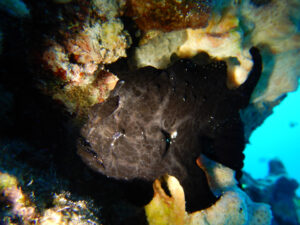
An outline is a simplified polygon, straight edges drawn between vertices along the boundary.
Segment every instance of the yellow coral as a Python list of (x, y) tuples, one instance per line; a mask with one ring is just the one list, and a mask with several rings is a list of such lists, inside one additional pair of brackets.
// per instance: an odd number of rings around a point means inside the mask
[(168, 175), (163, 178), (166, 180), (169, 189), (171, 193), (172, 197), (168, 196), (164, 191), (161, 186), (160, 180), (155, 180), (153, 185), (154, 191), (154, 196), (151, 202), (145, 208), (147, 216), (148, 221), (150, 225), (179, 225), (184, 224), (185, 212), (185, 202), (183, 189), (180, 185), (178, 180), (174, 177)]
[(1, 192), (4, 191), (5, 188), (10, 188), (14, 187), (18, 185), (18, 183), (17, 179), (13, 176), (10, 175), (6, 173), (1, 173), (0, 171), (0, 181), (1, 179), (0, 186), (0, 190)]
[(167, 175), (163, 178), (166, 182), (172, 196), (168, 196), (164, 191), (159, 180), (154, 181), (154, 196), (152, 200), (145, 208), (146, 213), (149, 225), (194, 225), (198, 224), (215, 225), (267, 225), (271, 224), (272, 214), (271, 216), (270, 206), (262, 203), (253, 203), (249, 197), (241, 190), (237, 186), (234, 177), (234, 172), (230, 169), (210, 160), (204, 156), (200, 156), (200, 164), (202, 168), (206, 168), (205, 172), (209, 182), (210, 187), (214, 193), (219, 190), (222, 195), (213, 206), (203, 210), (198, 211), (188, 214), (185, 210), (185, 206), (184, 191), (177, 179), (174, 177)]

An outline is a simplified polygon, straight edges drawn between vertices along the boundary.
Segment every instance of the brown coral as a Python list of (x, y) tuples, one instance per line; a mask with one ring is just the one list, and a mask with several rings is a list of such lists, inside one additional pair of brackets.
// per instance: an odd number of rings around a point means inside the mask
[(161, 0), (157, 1), (151, 0), (128, 0), (127, 5), (127, 15), (133, 18), (138, 26), (141, 30), (146, 31), (153, 29), (161, 30), (165, 32), (175, 30), (186, 28), (197, 28), (201, 27), (206, 26), (210, 15), (211, 7), (210, 0), (198, 0), (194, 1), (188, 0)]

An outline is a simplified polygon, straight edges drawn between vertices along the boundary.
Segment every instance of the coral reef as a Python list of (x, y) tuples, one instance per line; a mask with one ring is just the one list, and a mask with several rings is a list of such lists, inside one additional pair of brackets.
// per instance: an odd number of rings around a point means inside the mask
[(278, 225), (282, 225), (286, 224), (295, 225), (299, 224), (299, 219), (298, 215), (299, 207), (296, 203), (300, 199), (297, 197), (295, 192), (299, 185), (295, 179), (289, 177), (285, 170), (284, 166), (281, 161), (277, 159), (274, 159), (269, 162), (269, 173), (266, 177), (262, 179), (254, 180), (249, 174), (245, 173), (244, 174), (241, 180), (242, 186), (246, 193), (255, 201), (265, 202), (270, 205), (273, 213), (273, 217), (272, 224)]
[(198, 0), (194, 1), (186, 0), (179, 1), (173, 0), (160, 1), (150, 0), (127, 0), (127, 10), (126, 14), (134, 19), (135, 22), (141, 30), (145, 31), (152, 30), (160, 30), (165, 32), (170, 31), (187, 28), (196, 28), (206, 26), (210, 15), (211, 7), (210, 1), (204, 0)]
[(211, 190), (219, 196), (222, 195), (216, 202), (215, 204), (206, 209), (190, 213), (185, 212), (185, 202), (184, 191), (177, 179), (171, 176), (165, 176), (164, 178), (171, 196), (165, 193), (160, 181), (156, 180), (153, 186), (155, 192), (154, 197), (150, 203), (145, 208), (148, 221), (150, 225), (163, 224), (183, 225), (198, 224), (207, 224), (211, 225), (224, 224), (245, 224), (266, 225), (271, 223), (272, 214), (269, 205), (262, 203), (254, 203), (237, 185), (237, 183), (234, 177), (234, 171), (201, 155), (198, 159), (197, 164), (204, 170), (210, 186)]
[[(153, 180), (155, 196), (146, 208), (149, 224), (158, 224), (157, 219), (163, 224), (270, 224), (270, 208), (263, 204), (255, 203), (237, 186), (241, 173), (245, 141), (254, 129), (272, 112), (272, 108), (283, 99), (285, 93), (296, 89), (299, 72), (299, 1), (261, 0), (195, 0), (49, 0), (45, 1), (27, 0), (0, 0), (0, 58), (1, 64), (0, 75), (0, 132), (0, 224), (136, 224), (143, 225), (147, 223), (143, 206), (149, 203), (153, 196)], [(297, 184), (286, 175), (281, 168), (277, 173), (273, 170), (265, 181), (243, 180), (243, 188), (253, 200), (270, 204), (274, 214), (273, 224), (297, 224), (297, 215), (300, 211), (300, 199), (294, 196)], [(211, 161), (203, 155), (196, 163), (196, 158), (202, 153), (215, 161)], [(163, 180), (154, 180), (167, 173)], [(82, 163), (76, 149), (86, 164)], [(99, 172), (95, 173), (87, 165)]]

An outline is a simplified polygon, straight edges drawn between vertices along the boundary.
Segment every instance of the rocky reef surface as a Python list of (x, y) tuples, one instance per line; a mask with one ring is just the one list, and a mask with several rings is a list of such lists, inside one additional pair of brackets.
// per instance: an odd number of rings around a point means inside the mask
[(299, 210), (299, 202), (300, 198), (296, 194), (296, 190), (299, 186), (298, 182), (287, 174), (284, 166), (279, 159), (274, 159), (269, 161), (269, 173), (265, 178), (256, 180), (251, 177), (248, 173), (244, 173), (244, 174), (241, 180), (242, 186), (246, 193), (250, 196), (252, 200), (267, 203), (271, 206), (273, 214), (273, 219), (272, 224), (276, 225), (279, 224), (286, 224), (295, 225), (300, 223)]
[(287, 176), (282, 165), (277, 161), (270, 162), (270, 175), (264, 180), (254, 180), (246, 174), (242, 177), (243, 157), (243, 148), (252, 131), (272, 112), (272, 108), (280, 103), (286, 93), (297, 89), (299, 72), (299, 17), (300, 5), (298, 0), (281, 1), (187, 0), (49, 0), (45, 1), (25, 0), (0, 0), (0, 109), (0, 224), (223, 224), (299, 224), (300, 202), (295, 193), (298, 184)]

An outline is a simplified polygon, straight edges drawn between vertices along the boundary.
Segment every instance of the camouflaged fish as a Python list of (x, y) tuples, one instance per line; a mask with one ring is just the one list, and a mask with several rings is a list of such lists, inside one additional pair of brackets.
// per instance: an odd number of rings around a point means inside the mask
[(244, 158), (243, 151), (245, 144), (243, 126), (239, 113), (240, 109), (244, 108), (248, 105), (251, 94), (260, 76), (262, 67), (261, 58), (257, 49), (251, 48), (254, 64), (253, 68), (246, 82), (236, 89), (231, 90), (226, 87), (227, 71), (226, 62), (213, 60), (207, 63), (201, 64), (188, 59), (179, 60), (165, 70), (159, 70), (151, 67), (147, 67), (120, 74), (120, 80), (109, 98), (103, 103), (96, 105), (92, 108), (87, 121), (81, 130), (81, 137), (78, 143), (78, 152), (85, 163), (93, 169), (109, 177), (120, 179), (136, 179), (153, 180), (167, 173), (178, 178), (185, 189), (191, 190), (186, 192), (187, 204), (192, 206), (196, 201), (192, 199), (201, 199), (203, 208), (208, 206), (214, 198), (209, 190), (205, 176), (202, 170), (196, 166), (196, 159), (201, 152), (214, 160), (236, 170), (241, 170)]

